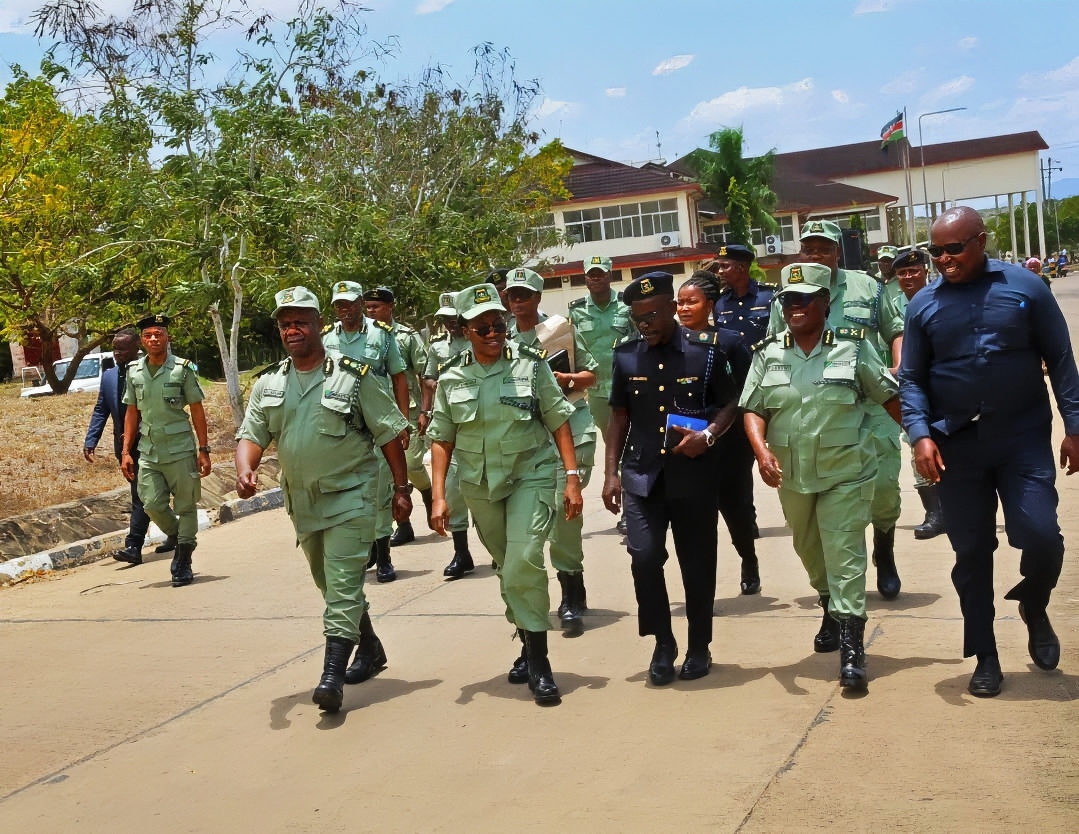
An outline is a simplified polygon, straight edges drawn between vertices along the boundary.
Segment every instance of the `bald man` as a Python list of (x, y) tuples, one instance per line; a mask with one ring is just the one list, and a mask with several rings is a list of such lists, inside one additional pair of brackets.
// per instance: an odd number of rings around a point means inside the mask
[(1058, 459), (1069, 475), (1079, 470), (1079, 379), (1065, 320), (1053, 296), (1039, 278), (1022, 267), (985, 257), (986, 233), (979, 213), (965, 206), (945, 211), (932, 227), (929, 251), (942, 278), (915, 295), (909, 303), (899, 374), (903, 422), (912, 443), (919, 474), (939, 486), (946, 532), (957, 558), (951, 575), (964, 615), (964, 657), (977, 656), (978, 664), (967, 689), (975, 696), (990, 697), (999, 694), (1003, 680), (994, 633), (993, 555), (997, 546), (996, 515), (998, 500), (1003, 507), (1008, 543), (1022, 552), (1020, 570), (1023, 579), (1004, 596), (1019, 603), (1018, 610), (1028, 629), (1028, 651), (1036, 666), (1050, 671), (1059, 663), (1060, 647), (1046, 610), (1061, 570), (1064, 546), (1057, 517), (1054, 458), (1051, 444), (1052, 410), (1041, 367), (1044, 361), (1066, 431)]

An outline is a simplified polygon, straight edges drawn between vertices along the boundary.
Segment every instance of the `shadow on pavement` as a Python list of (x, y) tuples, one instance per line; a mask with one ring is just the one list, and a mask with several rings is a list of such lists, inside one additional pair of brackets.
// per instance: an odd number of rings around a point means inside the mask
[[(778, 598), (768, 597), (758, 593), (753, 595), (738, 595), (730, 598), (716, 599), (713, 610), (714, 616), (726, 616), (728, 617), (779, 611), (791, 608), (790, 603), (779, 603)], [(679, 611), (684, 614), (684, 604)]]
[(940, 600), (941, 595), (934, 593), (902, 593), (896, 598), (892, 600), (885, 600), (877, 592), (869, 592), (866, 596), (867, 610), (872, 611), (886, 612), (891, 611), (903, 611), (930, 606)]
[[(404, 580), (418, 578), (432, 573), (434, 569), (415, 570), (396, 568), (396, 572), (397, 580)], [(379, 584), (377, 581), (373, 584)]]
[[(319, 729), (331, 729), (342, 725), (350, 711), (408, 695), (414, 692), (432, 688), (442, 683), (441, 679), (410, 681), (377, 677), (355, 686), (346, 686), (343, 708), (338, 714), (320, 714)], [(310, 700), (314, 687), (272, 700), (269, 713), (271, 730), (279, 730), (289, 728), (292, 722), (287, 715), (298, 706), (309, 707), (311, 712), (319, 714), (319, 708)]]
[[(966, 689), (974, 669), (973, 659), (969, 659), (969, 672), (940, 681), (935, 687), (936, 693), (948, 704), (962, 707), (971, 705), (983, 700), (1068, 702), (1079, 701), (1079, 676), (1066, 674), (1058, 670), (1046, 672), (1028, 663), (1026, 672), (1017, 672), (1005, 670), (1001, 693), (993, 699), (975, 698)], [(954, 661), (958, 663), (968, 663), (965, 659)]]
[[(230, 579), (230, 576), (219, 576), (195, 574), (192, 585), (196, 585)], [(171, 580), (165, 580), (160, 582), (152, 583), (140, 586), (140, 589), (172, 588)]]
[[(509, 684), (506, 674), (502, 673), (495, 677), (485, 681), (467, 685), (461, 688), (461, 694), (455, 702), (460, 705), (466, 705), (472, 702), (477, 694), (482, 694), (512, 700), (532, 701), (532, 695), (526, 684)], [(556, 664), (553, 664), (554, 677), (563, 698), (582, 688), (597, 690), (605, 688), (610, 679), (602, 676), (584, 676), (573, 673), (559, 671)]]
[[(587, 609), (584, 613), (584, 633), (593, 632), (614, 624), (626, 617), (630, 616), (628, 612), (603, 609)], [(556, 614), (552, 614), (551, 618), (556, 624), (551, 631), (559, 630), (557, 625), (558, 619)], [(570, 639), (568, 635), (563, 632), (563, 637)]]

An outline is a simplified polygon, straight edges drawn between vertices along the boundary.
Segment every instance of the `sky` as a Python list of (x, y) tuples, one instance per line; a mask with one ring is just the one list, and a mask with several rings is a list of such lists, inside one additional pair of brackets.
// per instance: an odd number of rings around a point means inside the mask
[[(626, 162), (676, 158), (706, 143), (710, 132), (725, 126), (743, 126), (750, 155), (773, 149), (781, 152), (876, 139), (897, 110), (908, 109), (908, 137), (918, 145), (918, 114), (961, 106), (966, 110), (922, 119), (926, 144), (1028, 130), (1039, 130), (1051, 147), (1045, 154), (1064, 167), (1054, 178), (1079, 178), (1079, 13), (1079, 3), (1032, 0), (957, 2), (946, 0), (820, 0), (816, 3), (772, 2), (653, 2), (593, 0), (365, 0), (370, 38), (397, 44), (393, 54), (374, 66), (387, 79), (414, 77), (427, 65), (437, 64), (464, 80), (472, 68), (471, 48), (485, 41), (510, 50), (519, 78), (538, 79), (544, 91), (535, 107), (535, 125), (547, 138), (558, 137), (571, 148)], [(10, 79), (9, 63), (35, 68), (47, 44), (38, 43), (25, 22), (40, 0), (0, 0), (0, 85)], [(248, 0), (287, 19), (297, 0)], [(95, 0), (109, 11), (129, 10), (132, 0)]]

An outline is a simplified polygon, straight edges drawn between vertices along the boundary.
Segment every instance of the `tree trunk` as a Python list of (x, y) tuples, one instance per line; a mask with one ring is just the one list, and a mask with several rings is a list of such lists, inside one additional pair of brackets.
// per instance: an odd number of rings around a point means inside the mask
[(52, 355), (51, 344), (56, 335), (51, 331), (41, 331), (48, 333), (49, 339), (48, 344), (43, 340), (42, 364), (46, 381), (52, 390), (53, 394), (63, 394), (67, 392), (76, 375), (80, 363), (90, 352), (104, 343), (107, 337), (102, 336), (79, 346), (75, 353), (70, 359), (67, 370), (63, 378), (56, 377), (54, 362), (62, 357)]
[(214, 326), (216, 339), (221, 357), (222, 366), (226, 379), (230, 409), (235, 428), (239, 428), (242, 422), (244, 414), (244, 408), (239, 383), (238, 361), (235, 352), (230, 349), (230, 341), (226, 336), (218, 303), (214, 303), (209, 310)]

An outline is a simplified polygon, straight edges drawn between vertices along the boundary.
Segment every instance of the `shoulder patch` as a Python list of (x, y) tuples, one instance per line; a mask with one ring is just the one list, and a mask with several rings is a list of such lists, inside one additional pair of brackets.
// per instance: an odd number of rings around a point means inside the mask
[(547, 351), (544, 349), (518, 343), (518, 349), (521, 356), (536, 360), (545, 360), (547, 357)]
[(840, 327), (835, 329), (835, 337), (852, 340), (861, 340), (865, 338), (865, 328), (852, 328)]
[(369, 372), (370, 366), (365, 363), (356, 360), (346, 356), (341, 356), (338, 360), (339, 367), (356, 377), (361, 378)]
[(415, 334), (416, 330), (409, 325), (405, 324), (406, 323), (397, 322), (397, 327), (399, 331), (409, 334)]
[(440, 375), (445, 370), (452, 367), (460, 362), (462, 358), (468, 351), (462, 351), (452, 356), (444, 362), (438, 365), (438, 371)]
[(582, 297), (571, 301), (568, 305), (568, 309), (573, 309), (584, 308), (586, 304), (586, 297)]
[(774, 335), (759, 341), (750, 347), (750, 351), (754, 353), (762, 349), (770, 344), (778, 342), (778, 337)]
[(448, 341), (449, 339), (449, 333), (444, 332), (430, 339), (430, 343), (433, 344), (437, 342)]
[(695, 331), (685, 330), (684, 337), (687, 342), (691, 344), (696, 344), (708, 346), (715, 346), (718, 342), (718, 336), (716, 332), (708, 331)]
[(388, 332), (393, 332), (393, 326), (386, 323), (378, 320), (374, 320), (376, 325), (382, 329)]
[(325, 325), (321, 332), (322, 335), (325, 335), (331, 332), (334, 328), (334, 324), (330, 323)]
[(635, 331), (618, 339), (614, 344), (615, 349), (640, 340), (640, 336), (638, 332)]

